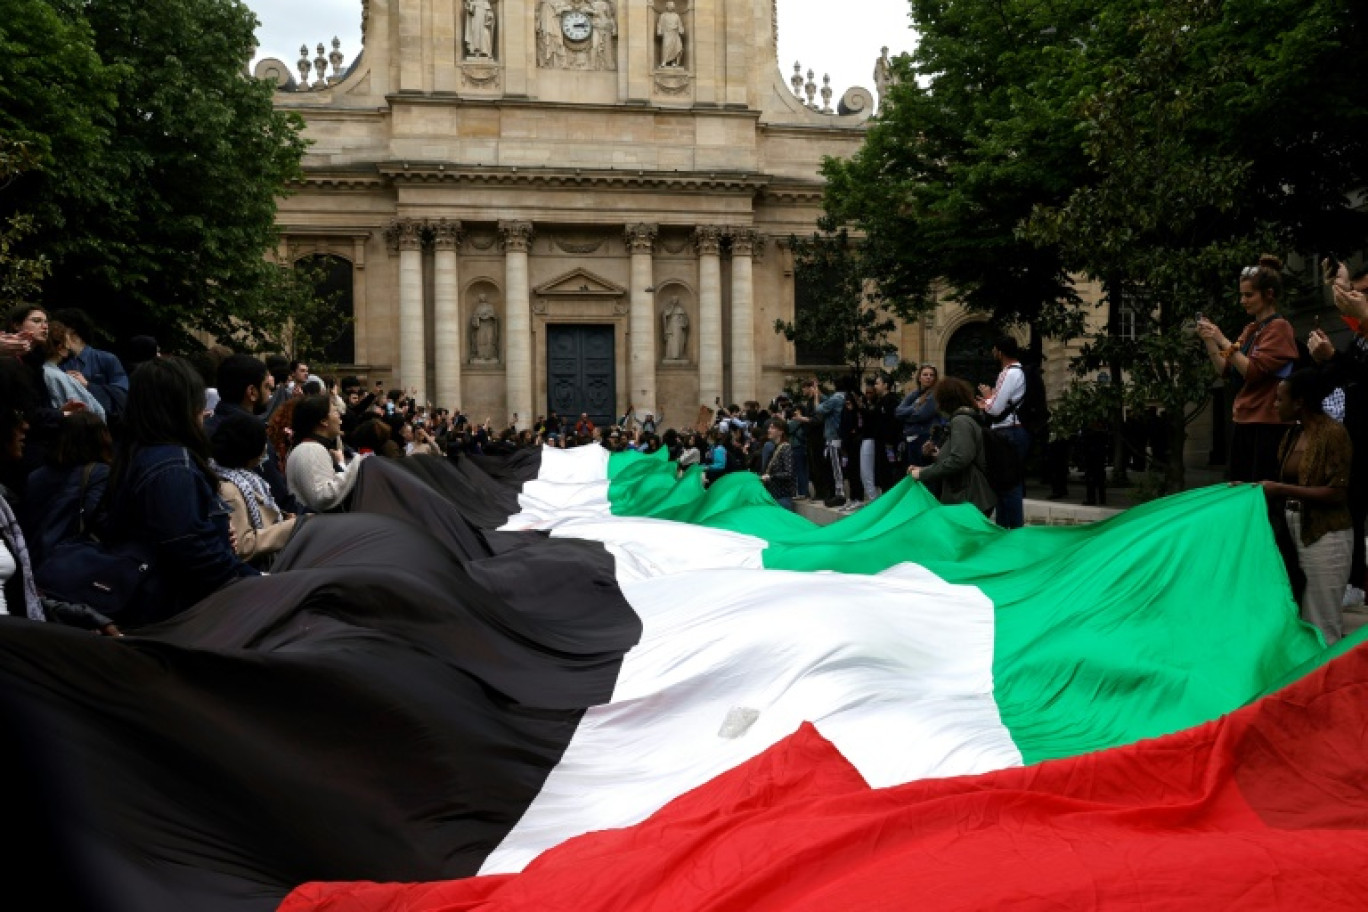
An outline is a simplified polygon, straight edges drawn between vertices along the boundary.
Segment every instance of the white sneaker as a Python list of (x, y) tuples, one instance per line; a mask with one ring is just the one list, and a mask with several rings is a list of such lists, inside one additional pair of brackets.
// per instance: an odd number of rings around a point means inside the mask
[(848, 514), (856, 512), (865, 505), (863, 501), (851, 501), (839, 509), (839, 512)]
[(1342, 603), (1342, 609), (1349, 609), (1363, 607), (1365, 603), (1365, 594), (1364, 590), (1351, 584), (1346, 587)]

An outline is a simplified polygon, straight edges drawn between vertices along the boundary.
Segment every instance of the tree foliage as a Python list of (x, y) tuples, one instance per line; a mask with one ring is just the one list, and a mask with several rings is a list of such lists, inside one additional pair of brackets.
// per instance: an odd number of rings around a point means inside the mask
[[(1063, 340), (1080, 335), (1084, 315), (1069, 276), (1100, 280), (1111, 312), (1106, 331), (1091, 336), (1074, 368), (1082, 375), (1107, 366), (1122, 382), (1094, 405), (1162, 405), (1178, 434), (1208, 400), (1211, 367), (1189, 329), (1198, 310), (1234, 332), (1243, 320), (1234, 303), (1237, 270), (1267, 251), (1295, 261), (1295, 251), (1363, 249), (1368, 229), (1351, 193), (1364, 187), (1368, 158), (1368, 8), (1348, 0), (1101, 0), (1042, 4), (1035, 0), (911, 0), (912, 19), (921, 45), (896, 65), (901, 79), (856, 157), (826, 163), (828, 227), (848, 226), (866, 235), (868, 256), (881, 291), (899, 307), (918, 314), (935, 306), (939, 280), (961, 301), (1002, 321), (1029, 320), (1040, 333)], [(1120, 332), (1122, 302), (1136, 302), (1134, 332)], [(1292, 302), (1315, 287), (1293, 275)]]
[(775, 320), (775, 331), (811, 350), (831, 352), (848, 368), (848, 378), (857, 382), (891, 354), (897, 355), (898, 347), (889, 338), (898, 327), (895, 317), (869, 280), (862, 249), (844, 230), (829, 234), (817, 233), (806, 239), (790, 238), (794, 257), (796, 282), (803, 288), (809, 306), (799, 309), (793, 321)]
[(301, 120), (272, 109), (272, 85), (243, 75), (254, 46), (255, 16), (239, 0), (162, 0), (154, 5), (134, 0), (15, 0), (0, 27), (0, 135), (25, 141), (35, 154), (37, 166), (0, 198), (4, 214), (28, 213), (34, 224), (24, 247), (49, 259), (54, 269), (43, 287), (42, 300), (52, 306), (79, 304), (120, 337), (146, 332), (172, 343), (180, 332), (203, 329), (224, 337), (245, 317), (269, 308), (283, 277), (263, 256), (274, 246), (276, 199), (299, 174), (304, 145)]

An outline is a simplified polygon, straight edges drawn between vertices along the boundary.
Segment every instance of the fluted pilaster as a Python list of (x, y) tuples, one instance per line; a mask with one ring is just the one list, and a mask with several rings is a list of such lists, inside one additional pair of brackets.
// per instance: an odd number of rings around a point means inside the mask
[(533, 413), (531, 330), (531, 308), (528, 263), (528, 253), (533, 233), (532, 223), (524, 221), (508, 221), (499, 223), (499, 237), (506, 256), (505, 269), (506, 303), (505, 325), (506, 381), (508, 418), (511, 422), (515, 413), (518, 429), (529, 427), (536, 417)]
[(701, 402), (712, 407), (723, 394), (723, 342), (721, 260), (722, 230), (716, 226), (698, 226), (694, 238), (699, 260), (699, 385)]
[(630, 255), (629, 375), (630, 403), (641, 413), (655, 413), (657, 396), (653, 275), (653, 255), (658, 226), (646, 224), (633, 224), (626, 228), (626, 240)]

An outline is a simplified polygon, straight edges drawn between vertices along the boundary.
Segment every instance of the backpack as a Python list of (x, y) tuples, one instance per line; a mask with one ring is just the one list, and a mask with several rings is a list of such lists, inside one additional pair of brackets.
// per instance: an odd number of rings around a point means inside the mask
[(981, 420), (982, 430), (981, 435), (986, 467), (985, 473), (991, 489), (999, 496), (1011, 491), (1023, 483), (1025, 476), (1024, 467), (1011, 440), (1004, 434), (994, 430)]
[(1051, 414), (1048, 402), (1048, 397), (1042, 374), (1038, 366), (1026, 366), (1019, 363), (1014, 366), (1022, 370), (1025, 382), (1024, 396), (1004, 413), (1003, 417), (1014, 414), (1023, 427), (1034, 437), (1038, 437), (1048, 424)]

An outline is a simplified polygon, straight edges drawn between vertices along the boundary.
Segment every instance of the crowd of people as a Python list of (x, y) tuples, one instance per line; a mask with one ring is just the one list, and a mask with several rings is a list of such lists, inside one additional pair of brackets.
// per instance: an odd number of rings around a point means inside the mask
[[(666, 452), (681, 477), (696, 465), (706, 486), (733, 472), (753, 472), (778, 504), (790, 510), (809, 498), (846, 514), (859, 510), (910, 475), (946, 504), (969, 503), (1007, 529), (1023, 525), (1024, 483), (997, 484), (991, 451), (1005, 445), (1023, 466), (1032, 441), (1021, 414), (1028, 387), (1016, 338), (1002, 334), (992, 348), (999, 369), (995, 384), (977, 386), (922, 364), (905, 393), (884, 372), (831, 391), (814, 376), (770, 401), (703, 407), (690, 427), (665, 428), (665, 416), (628, 409), (610, 424), (550, 412), (521, 427), (516, 415), (505, 426), (415, 401), (415, 391), (314, 374), (305, 362), (214, 348), (187, 358), (163, 357), (152, 339), (139, 340), (140, 357), (130, 365), (90, 344), (94, 328), (85, 312), (22, 307), (9, 315), (0, 343), (0, 481), (0, 610), (37, 619), (59, 619), (111, 634), (173, 615), (233, 580), (269, 571), (274, 557), (308, 515), (345, 510), (363, 459), (432, 456), (458, 461), (470, 454), (508, 452), (523, 447), (601, 445), (612, 451)], [(1237, 381), (1230, 479), (1262, 485), (1303, 615), (1332, 642), (1342, 636), (1342, 608), (1365, 587), (1364, 524), (1368, 509), (1368, 478), (1359, 465), (1368, 455), (1368, 340), (1358, 334), (1339, 352), (1317, 328), (1301, 357), (1290, 325), (1278, 312), (1282, 264), (1267, 256), (1240, 276), (1241, 299), (1252, 320), (1233, 342), (1212, 322), (1199, 318), (1196, 328), (1218, 373)], [(46, 595), (39, 581), (66, 541), (86, 538), (141, 547), (154, 580), (140, 590), (137, 610), (117, 619)], [(1368, 332), (1368, 269), (1353, 276), (1336, 263), (1328, 276), (1347, 323)]]

